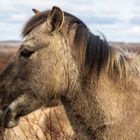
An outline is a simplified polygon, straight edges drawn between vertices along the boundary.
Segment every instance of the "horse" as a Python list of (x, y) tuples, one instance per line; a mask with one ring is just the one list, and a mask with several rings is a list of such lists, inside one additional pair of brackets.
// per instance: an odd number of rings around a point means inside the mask
[(21, 117), (27, 115), (41, 107), (45, 107), (53, 101), (60, 100), (64, 107), (71, 125), (76, 135), (77, 139), (82, 140), (133, 140), (131, 139), (140, 140), (140, 92), (140, 56), (136, 53), (111, 46), (105, 39), (92, 33), (86, 25), (80, 19), (69, 13), (64, 11), (55, 5), (52, 9), (41, 12), (33, 8), (35, 14), (25, 25), (22, 32), (23, 39), (20, 48), (16, 54), (5, 69), (0, 76), (0, 96), (1, 101), (0, 120), (0, 126), (4, 128), (12, 128), (18, 125)]

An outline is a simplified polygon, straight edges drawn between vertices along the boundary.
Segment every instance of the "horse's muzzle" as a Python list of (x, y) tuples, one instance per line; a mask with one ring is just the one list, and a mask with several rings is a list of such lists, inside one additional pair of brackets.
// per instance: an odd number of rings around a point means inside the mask
[(12, 128), (18, 125), (19, 123), (19, 117), (18, 116), (14, 114), (14, 111), (13, 113), (9, 107), (7, 107), (4, 111), (0, 110), (0, 127), (7, 128)]

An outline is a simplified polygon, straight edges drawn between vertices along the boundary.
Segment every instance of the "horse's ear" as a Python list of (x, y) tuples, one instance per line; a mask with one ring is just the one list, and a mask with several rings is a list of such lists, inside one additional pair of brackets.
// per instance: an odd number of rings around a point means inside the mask
[(41, 12), (34, 8), (31, 10), (36, 14), (40, 13)]
[(64, 14), (62, 10), (58, 7), (54, 6), (51, 11), (49, 15), (48, 16), (49, 23), (50, 23), (52, 27), (52, 31), (56, 31), (60, 30), (63, 25), (64, 21)]

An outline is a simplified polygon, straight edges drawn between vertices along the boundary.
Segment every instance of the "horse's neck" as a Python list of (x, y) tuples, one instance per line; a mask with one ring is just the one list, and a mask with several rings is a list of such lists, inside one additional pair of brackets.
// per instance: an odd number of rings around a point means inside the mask
[[(139, 96), (140, 90), (139, 85), (140, 79), (140, 75), (138, 78), (134, 70), (135, 66), (131, 67), (128, 71), (130, 75), (125, 79), (127, 80), (122, 79), (122, 80), (117, 77), (117, 75), (116, 74), (116, 79), (109, 77), (107, 73), (103, 71), (102, 72), (99, 79), (97, 88), (94, 84), (91, 84), (88, 89), (83, 90), (82, 86), (77, 86), (76, 90), (73, 92), (71, 91), (68, 95), (68, 96), (62, 98), (62, 103), (63, 103), (67, 113), (70, 121), (74, 129), (80, 140), (89, 140), (94, 138), (97, 134), (102, 135), (105, 131), (106, 127), (112, 125), (114, 130), (114, 134), (116, 130), (116, 134), (117, 136), (119, 132), (117, 128), (119, 126), (121, 130), (126, 124), (127, 127), (127, 120), (131, 120), (129, 121), (132, 122), (131, 118), (128, 116), (132, 115), (128, 113), (132, 112), (133, 116), (136, 112), (140, 115), (136, 109), (135, 111), (136, 108), (140, 107), (140, 103), (137, 103), (136, 100), (140, 101), (140, 94)], [(132, 129), (134, 129), (136, 124), (132, 124)], [(134, 111), (129, 109), (135, 107)], [(137, 60), (134, 60), (136, 64), (137, 66)], [(121, 123), (123, 122), (122, 128), (121, 127)], [(78, 84), (78, 82), (75, 83)], [(94, 77), (93, 80), (94, 82)]]
[(112, 77), (118, 77), (123, 79), (124, 78), (128, 77), (130, 75), (134, 75), (138, 72), (140, 72), (140, 68), (139, 70), (140, 64), (140, 55), (139, 57), (136, 53), (127, 51), (128, 50), (124, 50), (121, 48), (115, 48), (111, 47), (110, 55), (108, 63), (108, 70), (106, 70), (110, 72), (109, 74), (114, 76)]
[[(123, 135), (124, 133), (128, 133), (126, 129), (129, 127), (130, 130), (134, 130), (134, 129), (138, 130), (137, 124), (135, 124), (137, 121), (140, 122), (140, 120), (138, 116), (140, 115), (139, 111), (140, 103), (140, 89), (137, 82), (129, 83), (128, 82), (126, 86), (124, 82), (112, 81), (112, 79), (105, 78), (103, 75), (102, 79), (99, 84), (97, 90), (93, 89), (89, 91), (85, 92), (79, 91), (75, 92), (75, 96), (69, 97), (63, 97), (62, 99), (62, 103), (63, 103), (67, 113), (69, 119), (75, 132), (80, 140), (90, 140), (95, 138), (99, 139), (107, 136), (107, 139), (112, 140), (110, 139), (114, 137), (115, 134), (120, 140)], [(138, 120), (134, 122), (133, 121), (134, 119)], [(106, 136), (106, 133), (110, 133), (108, 134)]]
[(96, 130), (101, 129), (98, 131), (103, 131), (104, 127), (104, 123), (102, 111), (98, 105), (96, 98), (96, 93), (95, 89), (93, 92), (89, 91), (84, 91), (80, 89), (80, 90), (75, 91), (74, 95), (72, 92), (72, 95), (74, 96), (63, 97), (62, 99), (62, 103), (63, 103), (65, 108), (68, 115), (68, 117), (78, 138), (81, 140), (89, 140), (94, 138), (95, 136)]

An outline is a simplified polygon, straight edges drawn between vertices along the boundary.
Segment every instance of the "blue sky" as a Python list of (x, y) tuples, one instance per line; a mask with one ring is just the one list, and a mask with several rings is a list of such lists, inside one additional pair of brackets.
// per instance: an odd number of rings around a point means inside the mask
[(96, 30), (100, 31), (106, 36), (107, 40), (112, 41), (135, 42), (140, 42), (140, 0), (1, 0), (0, 5), (0, 40), (21, 40), (20, 36), (22, 28), (25, 23), (33, 14), (31, 10), (32, 8), (36, 8), (40, 10), (44, 10), (49, 9), (54, 5), (58, 6), (64, 10), (73, 14), (83, 20), (88, 26), (95, 34), (99, 34)]

